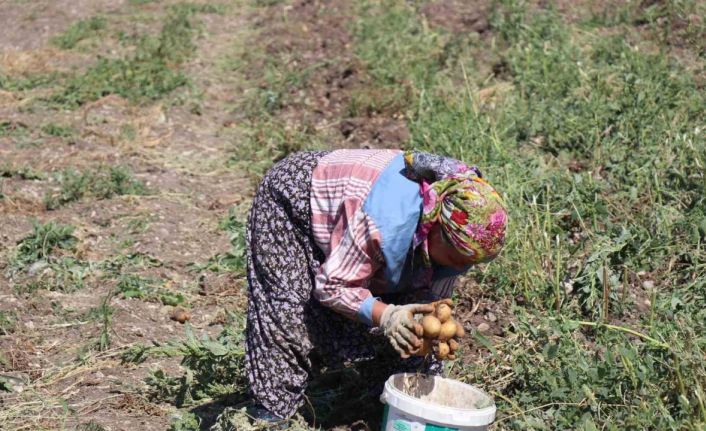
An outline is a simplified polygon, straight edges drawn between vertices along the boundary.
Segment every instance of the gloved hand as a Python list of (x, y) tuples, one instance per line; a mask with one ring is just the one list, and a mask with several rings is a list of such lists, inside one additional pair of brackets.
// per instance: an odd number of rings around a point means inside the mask
[(413, 315), (419, 313), (429, 313), (433, 311), (433, 306), (430, 304), (409, 304), (407, 305), (387, 305), (380, 318), (380, 327), (394, 349), (399, 353), (402, 358), (407, 358), (421, 347), (421, 341), (415, 336)]

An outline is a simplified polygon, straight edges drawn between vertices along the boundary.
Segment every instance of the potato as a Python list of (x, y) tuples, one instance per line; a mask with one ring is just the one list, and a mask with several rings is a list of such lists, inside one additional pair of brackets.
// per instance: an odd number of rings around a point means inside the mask
[(180, 323), (184, 323), (189, 320), (190, 320), (191, 317), (189, 313), (184, 309), (180, 307), (174, 309), (170, 317), (171, 319)]
[(436, 301), (433, 302), (432, 305), (437, 306), (441, 304), (445, 304), (449, 306), (449, 307), (453, 307), (453, 302), (451, 298), (446, 298), (444, 299), (443, 299)]
[(452, 353), (458, 350), (459, 346), (458, 342), (452, 338), (453, 339), (448, 340), (447, 344), (448, 344), (450, 349)]
[(462, 324), (458, 323), (456, 326), (456, 332), (455, 336), (456, 338), (460, 338), (464, 336), (465, 334), (465, 329), (464, 329)]
[(453, 353), (449, 353), (446, 358), (448, 360), (454, 360), (456, 359), (456, 355)]
[(442, 324), (438, 336), (439, 340), (444, 341), (448, 340), (456, 335), (457, 327), (456, 323), (453, 320), (449, 320)]
[(437, 347), (437, 358), (440, 359), (445, 359), (448, 355), (450, 351), (448, 344), (444, 342), (440, 342), (438, 346)]
[(426, 315), (422, 320), (422, 325), (424, 333), (424, 337), (429, 338), (434, 338), (438, 337), (441, 329), (441, 322), (435, 317), (430, 315)]
[(443, 323), (447, 321), (451, 318), (452, 312), (451, 307), (444, 303), (440, 304), (436, 307), (436, 316), (442, 324)]

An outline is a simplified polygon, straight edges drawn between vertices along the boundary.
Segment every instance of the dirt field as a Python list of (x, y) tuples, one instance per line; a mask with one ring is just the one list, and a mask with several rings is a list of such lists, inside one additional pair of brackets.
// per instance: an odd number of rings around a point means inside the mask
[[(168, 0), (4, 0), (0, 10), (0, 430), (207, 430), (228, 405), (234, 417), (218, 423), (251, 430), (238, 410), (248, 403), (242, 375), (242, 318), (246, 305), (243, 272), (243, 219), (259, 177), (275, 161), (293, 151), (311, 148), (393, 148), (413, 146), (477, 160), (507, 191), (516, 225), (504, 259), (463, 279), (455, 297), (459, 318), (471, 333), (461, 359), (448, 366), (451, 376), (483, 386), (496, 397), (500, 429), (565, 429), (567, 422), (585, 429), (695, 429), (706, 423), (703, 358), (704, 252), (703, 150), (704, 8), (669, 9), (660, 2), (620, 8), (606, 1), (557, 2), (555, 10), (541, 2), (390, 1), (240, 0), (185, 3)], [(311, 408), (293, 426), (303, 429), (378, 429), (380, 406), (369, 396), (340, 404), (356, 378), (324, 377), (310, 395)], [(542, 11), (553, 10), (567, 33), (541, 23), (520, 25), (520, 10)], [(639, 56), (660, 53), (670, 64), (653, 72)], [(620, 56), (607, 44), (622, 37), (633, 45)], [(176, 321), (179, 309), (189, 314), (188, 325)], [(665, 178), (639, 173), (652, 168)], [(649, 83), (640, 99), (627, 101)], [(669, 347), (673, 339), (694, 341)], [(617, 364), (604, 371), (600, 362)]]

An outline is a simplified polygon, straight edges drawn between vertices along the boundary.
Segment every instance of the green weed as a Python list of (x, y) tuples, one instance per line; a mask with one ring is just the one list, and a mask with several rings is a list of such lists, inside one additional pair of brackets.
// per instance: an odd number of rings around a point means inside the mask
[(55, 124), (56, 123), (48, 123), (42, 127), (41, 131), (47, 135), (64, 138), (72, 137), (76, 133), (76, 129), (71, 126)]
[(179, 66), (194, 52), (193, 36), (197, 31), (190, 17), (200, 9), (187, 6), (174, 6), (168, 16), (159, 35), (155, 37), (143, 36), (138, 42), (134, 53), (122, 59), (99, 59), (97, 64), (88, 69), (85, 73), (69, 80), (63, 91), (52, 96), (49, 101), (55, 104), (71, 107), (75, 107), (111, 94), (117, 94), (135, 102), (143, 100), (155, 100), (186, 84), (188, 79), (179, 71)]
[(180, 416), (170, 424), (169, 431), (197, 431), (201, 429), (201, 422), (199, 418), (194, 414), (190, 412), (180, 412), (179, 414)]
[(30, 293), (39, 289), (55, 290), (69, 292), (83, 288), (85, 278), (91, 273), (91, 267), (88, 263), (71, 256), (75, 249), (78, 239), (73, 235), (74, 227), (50, 222), (43, 224), (33, 221), (33, 232), (20, 241), (14, 256), (10, 261), (8, 275), (13, 277), (21, 272), (26, 278), (23, 283), (16, 283), (16, 292), (21, 293)]
[(440, 34), (429, 30), (418, 18), (413, 6), (403, 2), (389, 0), (380, 2), (363, 2), (358, 12), (360, 16), (354, 28), (356, 54), (364, 64), (372, 79), (371, 84), (355, 92), (349, 110), (350, 115), (356, 115), (387, 111), (396, 112), (401, 111), (414, 104), (414, 100), (419, 91), (430, 85), (441, 64), (444, 54), (444, 40)]
[(317, 140), (315, 132), (312, 128), (305, 126), (294, 128), (287, 127), (278, 120), (271, 117), (265, 117), (253, 123), (251, 128), (247, 130), (248, 135), (245, 141), (236, 146), (228, 164), (246, 172), (251, 176), (254, 182), (258, 182), (269, 168), (276, 162), (294, 152), (306, 150), (314, 150), (321, 147), (321, 143)]
[(30, 167), (13, 168), (8, 166), (0, 166), (0, 177), (10, 178), (15, 177), (25, 180), (41, 180), (46, 178), (45, 174), (41, 172), (37, 171)]
[(237, 393), (243, 394), (246, 386), (244, 374), (244, 317), (231, 313), (230, 321), (216, 338), (212, 339), (205, 335), (200, 339), (194, 335), (189, 324), (186, 328), (186, 339), (182, 341), (171, 341), (163, 345), (156, 343), (152, 346), (135, 346), (123, 355), (124, 362), (141, 363), (150, 358), (183, 356), (181, 364), (187, 371), (180, 377), (169, 376), (161, 369), (153, 371), (146, 381), (151, 388), (151, 395), (153, 399), (168, 401), (180, 407), (190, 405), (199, 400), (218, 398)]
[(146, 194), (147, 190), (142, 182), (133, 178), (132, 174), (127, 168), (120, 166), (103, 167), (92, 171), (81, 172), (71, 169), (66, 169), (60, 176), (61, 189), (57, 192), (49, 193), (45, 196), (45, 205), (47, 209), (52, 210), (71, 202), (77, 201), (87, 197), (99, 199), (108, 199), (114, 196), (127, 195), (141, 195)]
[(226, 10), (226, 5), (221, 3), (212, 4), (208, 4), (190, 3), (179, 3), (171, 7), (172, 10), (177, 13), (194, 14), (201, 13), (208, 14), (212, 14), (223, 15)]
[(127, 225), (128, 230), (133, 234), (137, 234), (146, 232), (150, 225), (152, 221), (151, 216), (147, 215), (137, 215), (132, 217), (131, 217)]
[(154, 287), (160, 283), (160, 280), (143, 278), (139, 276), (130, 274), (126, 274), (121, 277), (116, 287), (117, 292), (121, 294), (125, 298), (144, 298), (153, 292)]
[(13, 389), (14, 384), (13, 386), (14, 381), (9, 378), (11, 377), (5, 377), (7, 376), (0, 375), (0, 392), (11, 392)]
[(21, 123), (9, 121), (0, 121), (0, 136), (8, 136), (12, 137), (25, 136), (29, 133), (29, 128), (25, 125)]
[(69, 256), (52, 257), (48, 262), (40, 261), (28, 268), (28, 273), (31, 277), (23, 284), (16, 285), (16, 292), (28, 294), (38, 290), (44, 290), (68, 292), (72, 292), (84, 288), (85, 284), (85, 279), (90, 275), (92, 268), (89, 263)]
[(95, 349), (99, 351), (106, 351), (111, 345), (112, 319), (116, 309), (110, 304), (114, 296), (113, 292), (105, 296), (98, 307), (91, 308), (83, 317), (84, 319), (98, 322), (100, 329), (97, 339), (86, 346), (84, 348), (79, 354), (81, 356), (86, 352)]
[[(418, 62), (422, 70), (396, 71), (390, 64), (397, 53), (414, 52), (408, 58), (439, 59), (437, 45), (420, 43), (419, 39), (452, 43), (432, 30), (413, 30), (424, 26), (420, 17), (404, 2), (375, 2), (379, 14), (364, 17), (356, 26), (358, 53), (379, 82), (403, 75), (415, 83), (413, 97), (398, 99), (402, 110), (410, 113), (411, 146), (476, 163), (508, 201), (511, 224), (502, 258), (473, 274), (480, 283), (494, 287), (487, 293), (498, 303), (522, 303), (512, 310), (518, 319), (492, 349), (504, 354), (453, 372), (455, 377), (480, 382), (506, 382), (498, 387), (500, 429), (646, 429), (699, 429), (706, 420), (704, 398), (704, 339), (691, 333), (703, 331), (706, 269), (698, 264), (705, 256), (702, 228), (704, 196), (704, 96), (689, 73), (662, 55), (649, 54), (626, 44), (626, 37), (579, 31), (563, 22), (553, 9), (530, 10), (524, 2), (500, 1), (491, 19), (497, 43), (475, 49), (495, 49), (508, 73), (479, 78), (466, 51), (444, 49), (444, 61)], [(648, 294), (651, 303), (649, 311), (640, 315), (635, 307), (644, 277), (659, 280)], [(382, 17), (388, 14), (399, 18), (394, 44)], [(491, 103), (481, 98), (481, 88), (507, 89)], [(675, 339), (693, 341), (672, 344)]]
[(24, 76), (8, 76), (0, 72), (0, 90), (12, 92), (18, 92), (32, 90), (38, 88), (48, 87), (56, 83), (57, 79), (59, 78), (59, 74), (51, 73), (53, 74), (40, 74)]
[(85, 39), (98, 35), (100, 31), (106, 28), (107, 22), (105, 18), (98, 16), (78, 21), (70, 26), (66, 31), (52, 39), (52, 43), (56, 46), (62, 49), (72, 49), (76, 47), (78, 43)]
[(219, 228), (228, 233), (231, 245), (231, 251), (211, 257), (208, 262), (202, 265), (195, 265), (194, 269), (201, 271), (206, 270), (217, 272), (222, 272), (229, 271), (244, 275), (246, 267), (246, 217), (242, 208), (237, 207), (229, 208), (229, 214), (220, 222)]
[(72, 226), (59, 224), (52, 221), (44, 224), (35, 221), (33, 224), (33, 232), (20, 241), (13, 262), (13, 266), (26, 266), (41, 260), (48, 260), (56, 251), (72, 251), (79, 240), (73, 234), (75, 228)]
[(137, 298), (147, 300), (159, 300), (162, 304), (167, 305), (174, 306), (183, 304), (186, 300), (183, 294), (159, 287), (164, 284), (162, 280), (149, 278), (145, 278), (132, 274), (123, 274), (116, 286), (116, 292), (126, 298)]
[(8, 335), (14, 332), (16, 323), (16, 313), (11, 311), (0, 311), (0, 335)]
[(161, 267), (164, 264), (159, 260), (149, 255), (142, 253), (133, 253), (129, 254), (121, 254), (101, 262), (99, 268), (104, 274), (103, 278), (108, 279), (114, 279), (122, 277), (122, 275), (135, 270)]

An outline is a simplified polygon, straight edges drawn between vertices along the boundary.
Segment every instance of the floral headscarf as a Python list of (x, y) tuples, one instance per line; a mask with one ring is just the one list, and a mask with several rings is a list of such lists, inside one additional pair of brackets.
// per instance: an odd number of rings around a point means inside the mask
[(503, 246), (507, 221), (507, 214), (500, 196), (490, 184), (483, 179), (480, 171), (475, 167), (470, 167), (457, 160), (416, 151), (408, 151), (404, 154), (407, 177), (420, 182), (423, 199), (423, 209), (420, 223), (414, 238), (414, 247), (420, 246), (425, 265), (430, 267), (427, 239), (429, 232), (435, 223), (439, 222), (445, 236), (461, 254), (472, 257), (473, 263), (487, 262), (497, 256)]

